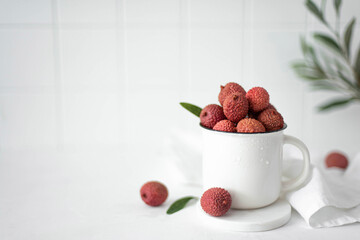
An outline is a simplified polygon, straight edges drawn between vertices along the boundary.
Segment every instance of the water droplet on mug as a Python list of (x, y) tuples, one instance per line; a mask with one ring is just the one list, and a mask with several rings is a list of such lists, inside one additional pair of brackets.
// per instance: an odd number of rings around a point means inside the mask
[(260, 162), (263, 162), (264, 159), (262, 158), (261, 157)]
[(266, 161), (265, 164), (268, 165), (271, 163), (268, 161)]
[(264, 148), (262, 145), (260, 148), (261, 151), (265, 149)]

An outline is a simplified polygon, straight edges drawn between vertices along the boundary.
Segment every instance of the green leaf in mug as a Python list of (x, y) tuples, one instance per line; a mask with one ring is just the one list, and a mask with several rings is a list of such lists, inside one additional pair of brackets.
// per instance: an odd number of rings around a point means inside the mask
[(169, 215), (179, 211), (184, 208), (189, 201), (193, 199), (198, 199), (197, 197), (189, 196), (187, 197), (186, 197), (179, 199), (172, 204), (168, 209), (166, 213), (169, 214)]
[(197, 116), (198, 117), (200, 117), (200, 114), (202, 110), (201, 108), (195, 105), (188, 103), (182, 102), (179, 104), (190, 112)]

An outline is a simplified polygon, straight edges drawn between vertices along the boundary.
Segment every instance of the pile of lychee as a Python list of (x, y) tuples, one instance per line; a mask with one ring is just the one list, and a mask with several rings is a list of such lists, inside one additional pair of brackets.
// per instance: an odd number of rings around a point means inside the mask
[(218, 98), (220, 105), (214, 104), (210, 104), (203, 108), (200, 114), (200, 122), (203, 127), (219, 131), (230, 132), (253, 133), (276, 131), (283, 128), (284, 124), (284, 121), (282, 116), (270, 102), (270, 97), (268, 92), (262, 87), (256, 87), (252, 88), (246, 92), (242, 86), (234, 82), (230, 82), (225, 85), (220, 87), (221, 89)]

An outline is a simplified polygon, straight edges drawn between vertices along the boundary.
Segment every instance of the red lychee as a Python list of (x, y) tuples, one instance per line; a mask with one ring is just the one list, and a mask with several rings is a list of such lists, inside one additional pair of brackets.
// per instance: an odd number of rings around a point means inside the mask
[(207, 213), (212, 216), (221, 216), (225, 214), (230, 208), (231, 207), (232, 199), (230, 194), (227, 190), (220, 188), (211, 188), (206, 191), (203, 194), (200, 200), (200, 203), (203, 210)]
[(168, 193), (167, 189), (165, 185), (159, 182), (155, 181), (151, 181), (146, 183), (141, 187), (141, 188), (140, 192), (142, 200), (148, 205), (152, 206), (156, 206), (160, 205), (167, 199)]
[(325, 163), (328, 168), (332, 167), (336, 167), (344, 169), (346, 169), (348, 165), (348, 161), (347, 157), (343, 154), (339, 152), (332, 152), (328, 154), (325, 159)]
[(236, 93), (229, 95), (225, 100), (223, 106), (224, 113), (227, 119), (235, 123), (239, 122), (242, 119), (247, 115), (249, 105), (247, 100), (244, 94), (240, 93)]
[(266, 130), (262, 123), (255, 119), (249, 118), (243, 118), (237, 125), (237, 132), (248, 133), (254, 133), (261, 132), (265, 132)]
[(233, 82), (229, 82), (224, 86), (220, 86), (221, 89), (219, 95), (218, 94), (218, 99), (221, 105), (223, 106), (223, 102), (225, 101), (226, 97), (230, 95), (231, 94), (239, 92), (245, 95), (246, 93), (246, 92), (241, 85), (238, 84)]
[(217, 123), (216, 124), (213, 128), (213, 130), (228, 132), (236, 132), (236, 127), (234, 123), (229, 120), (222, 120)]
[(269, 103), (269, 95), (267, 91), (264, 88), (260, 87), (255, 87), (251, 89), (246, 93), (246, 97), (249, 103), (249, 108), (254, 112), (259, 112), (263, 110), (268, 107)]
[[(247, 117), (250, 118), (257, 119), (258, 115), (261, 113), (259, 112), (255, 112), (250, 109), (249, 109)], [(274, 109), (276, 110), (276, 109), (270, 102), (268, 106), (266, 109), (271, 109), (269, 108)]]
[(284, 125), (284, 121), (282, 115), (274, 109), (272, 108), (271, 108), (263, 111), (259, 114), (257, 120), (261, 122), (265, 127), (267, 131), (273, 131), (281, 129)]
[(214, 104), (210, 104), (203, 108), (200, 114), (200, 122), (202, 126), (212, 129), (215, 125), (218, 122), (226, 118), (224, 114), (223, 109), (221, 106)]

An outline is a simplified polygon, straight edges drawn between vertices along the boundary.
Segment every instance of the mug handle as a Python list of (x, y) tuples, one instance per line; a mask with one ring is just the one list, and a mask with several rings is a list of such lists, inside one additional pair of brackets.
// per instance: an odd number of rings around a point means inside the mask
[(303, 159), (304, 165), (303, 163), (303, 168), (300, 174), (296, 177), (292, 179), (285, 181), (282, 182), (282, 191), (290, 191), (298, 187), (304, 183), (307, 179), (310, 173), (310, 155), (308, 149), (304, 143), (300, 140), (292, 136), (286, 135), (284, 135), (284, 144), (290, 144), (296, 146), (302, 153)]

